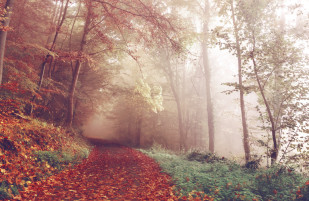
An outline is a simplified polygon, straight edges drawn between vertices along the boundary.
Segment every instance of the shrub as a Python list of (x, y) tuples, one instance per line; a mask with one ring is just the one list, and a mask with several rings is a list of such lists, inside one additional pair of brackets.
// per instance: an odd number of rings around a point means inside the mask
[(68, 152), (63, 152), (59, 154), (60, 160), (59, 162), (62, 164), (66, 164), (67, 165), (74, 162), (75, 160), (76, 162), (76, 156), (74, 156)]
[(193, 151), (187, 155), (186, 158), (190, 161), (196, 161), (204, 163), (205, 162), (210, 163), (222, 161), (225, 161), (224, 157), (220, 157), (222, 158), (216, 156), (215, 154), (211, 153), (204, 153), (197, 151)]
[(5, 181), (3, 181), (0, 186), (0, 200), (9, 199), (11, 198), (11, 196), (8, 191), (9, 188), (7, 187), (9, 187), (7, 182)]
[(12, 193), (14, 196), (19, 195), (19, 190), (17, 186), (16, 185), (12, 185), (11, 188)]
[(88, 157), (90, 153), (89, 149), (85, 148), (82, 148), (79, 153), (81, 158), (88, 158)]
[(86, 149), (81, 149), (80, 152), (76, 153), (75, 155), (70, 153), (70, 152), (49, 151), (38, 151), (34, 153), (35, 157), (36, 157), (38, 162), (46, 162), (51, 166), (60, 170), (62, 169), (64, 165), (75, 164), (79, 162), (81, 160), (89, 156), (89, 150), (85, 148)]
[(59, 169), (61, 169), (62, 158), (59, 152), (47, 151), (38, 151), (34, 154), (39, 162), (46, 162), (53, 167)]
[(305, 184), (296, 191), (296, 200), (299, 201), (308, 201), (309, 199), (309, 179)]
[(258, 169), (260, 165), (261, 159), (255, 159), (250, 161), (249, 161), (245, 164), (245, 168), (249, 169), (254, 170)]
[(177, 188), (178, 197), (189, 197), (194, 192), (202, 192), (218, 201), (235, 200), (264, 200), (291, 201), (296, 199), (298, 194), (298, 199), (303, 201), (308, 198), (308, 186), (298, 187), (304, 184), (304, 180), (301, 175), (286, 167), (278, 166), (267, 169), (258, 169), (253, 162), (251, 167), (243, 167), (236, 163), (213, 155), (208, 153), (192, 152), (187, 155), (179, 155), (157, 152), (153, 149), (149, 151), (145, 150), (142, 151), (158, 162), (163, 170), (165, 172), (172, 176), (174, 182)]
[(295, 196), (290, 192), (294, 192), (297, 190), (297, 186), (299, 186), (303, 180), (300, 174), (294, 172), (283, 166), (276, 166), (263, 170), (259, 170), (256, 174), (254, 184), (252, 191), (266, 199), (275, 200), (294, 200)]

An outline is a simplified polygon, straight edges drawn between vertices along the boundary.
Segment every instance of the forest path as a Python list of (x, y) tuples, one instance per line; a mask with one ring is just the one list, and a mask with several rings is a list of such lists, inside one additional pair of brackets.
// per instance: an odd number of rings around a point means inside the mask
[(160, 172), (160, 168), (156, 162), (152, 159), (138, 151), (131, 148), (113, 144), (105, 144), (95, 148), (84, 162), (76, 166), (74, 169), (66, 170), (43, 181), (37, 182), (29, 186), (28, 190), (21, 193), (22, 200), (110, 200), (177, 200), (173, 193), (173, 188), (171, 185), (169, 176)]

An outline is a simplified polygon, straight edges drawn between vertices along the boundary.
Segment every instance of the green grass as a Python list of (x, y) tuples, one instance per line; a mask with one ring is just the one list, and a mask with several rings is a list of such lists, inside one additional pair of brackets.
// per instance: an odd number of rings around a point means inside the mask
[(1, 183), (0, 181), (0, 200), (12, 199), (12, 195), (17, 195), (19, 194), (18, 187), (15, 185), (9, 185), (6, 181), (2, 181)]
[(59, 170), (62, 170), (64, 166), (71, 165), (69, 164), (74, 165), (78, 163), (83, 159), (88, 157), (89, 153), (89, 151), (85, 149), (85, 150), (82, 149), (79, 153), (73, 154), (69, 152), (49, 151), (40, 151), (34, 152), (34, 155), (37, 161), (37, 162), (42, 163), (46, 162), (51, 166)]
[(140, 150), (156, 160), (160, 165), (163, 171), (171, 175), (176, 186), (178, 195), (187, 197), (192, 196), (192, 192), (203, 192), (217, 200), (255, 200), (273, 200), (282, 201), (301, 200), (309, 200), (303, 195), (308, 195), (309, 186), (305, 186), (306, 178), (299, 174), (283, 166), (277, 166), (267, 169), (255, 169), (256, 167), (250, 169), (241, 166), (235, 162), (224, 159), (208, 153), (199, 153), (195, 152), (184, 155), (176, 155), (161, 149), (153, 148), (149, 150)]

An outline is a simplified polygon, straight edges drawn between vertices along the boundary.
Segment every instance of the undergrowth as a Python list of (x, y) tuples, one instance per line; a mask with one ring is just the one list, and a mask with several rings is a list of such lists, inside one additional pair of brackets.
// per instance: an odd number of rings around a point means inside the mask
[(72, 130), (68, 130), (60, 127), (56, 127), (45, 122), (20, 115), (17, 118), (2, 112), (0, 116), (5, 118), (0, 119), (0, 200), (7, 199), (18, 198), (19, 192), (25, 190), (30, 185), (35, 182), (42, 180), (67, 168), (73, 168), (76, 164), (80, 163), (83, 159), (88, 157), (91, 147), (80, 133), (77, 133)]
[[(160, 165), (163, 171), (172, 176), (174, 184), (176, 185), (177, 193), (181, 200), (193, 200), (198, 197), (202, 198), (206, 194), (214, 200), (222, 201), (235, 200), (271, 200), (276, 201), (309, 200), (309, 181), (300, 174), (290, 169), (283, 166), (276, 166), (269, 168), (257, 168), (255, 165), (250, 168), (240, 165), (234, 162), (210, 153), (192, 152), (188, 154), (177, 155), (156, 147), (148, 150), (140, 150), (156, 160)], [(211, 200), (209, 197), (205, 200)]]

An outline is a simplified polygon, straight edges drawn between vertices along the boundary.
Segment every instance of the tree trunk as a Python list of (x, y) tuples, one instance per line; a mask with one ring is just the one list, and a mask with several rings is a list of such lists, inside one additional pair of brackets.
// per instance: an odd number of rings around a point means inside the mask
[[(168, 56), (166, 54), (168, 62), (167, 67), (167, 72), (166, 72), (170, 81), (170, 85), (172, 90), (173, 96), (174, 96), (177, 107), (178, 120), (179, 136), (179, 142), (180, 150), (187, 149), (186, 142), (185, 134), (184, 129), (183, 120), (183, 116), (181, 104), (180, 100), (179, 93), (176, 88), (176, 81), (174, 82), (174, 78), (170, 63)], [(175, 79), (176, 80), (177, 80), (177, 78)]]
[(203, 26), (203, 30), (204, 38), (202, 45), (203, 59), (203, 63), (205, 76), (206, 86), (207, 109), (208, 126), (209, 144), (209, 151), (213, 153), (214, 153), (214, 143), (215, 139), (214, 132), (214, 122), (213, 111), (213, 107), (210, 87), (211, 89), (211, 70), (209, 65), (208, 50), (208, 39), (209, 41), (208, 27), (210, 15), (209, 14), (210, 11), (209, 6), (209, 1), (205, 0), (205, 18)]
[(236, 45), (238, 64), (238, 75), (239, 83), (240, 101), (241, 115), (242, 119), (243, 135), (243, 143), (245, 154), (245, 158), (246, 162), (249, 162), (251, 158), (250, 151), (249, 139), (249, 135), (246, 117), (245, 103), (244, 100), (244, 91), (242, 81), (242, 70), (241, 53), (239, 37), (238, 29), (238, 25), (235, 18), (234, 3), (234, 2), (235, 1), (231, 0), (231, 5), (232, 17), (234, 32), (236, 41)]
[(54, 58), (52, 58), (52, 59), (49, 66), (48, 71), (48, 78), (51, 78), (52, 76), (52, 70), (54, 63), (57, 63), (55, 62), (54, 62)]
[[(67, 0), (65, 7), (65, 9), (63, 13), (63, 15), (60, 22), (58, 26), (54, 37), (53, 42), (49, 50), (52, 51), (54, 50), (55, 46), (58, 36), (60, 30), (66, 17), (67, 9), (68, 9), (68, 5), (70, 1), (71, 0)], [(46, 66), (46, 64), (52, 56), (49, 54), (47, 54), (44, 59), (43, 63), (41, 64), (41, 68), (40, 79), (38, 84), (38, 88), (37, 91), (40, 91), (40, 89), (42, 85), (44, 79), (44, 75)], [(31, 104), (30, 107), (29, 111), (29, 115), (32, 115), (33, 109), (33, 104)], [(34, 102), (36, 98), (35, 94), (30, 102)]]
[(74, 19), (73, 22), (71, 29), (71, 30), (69, 38), (69, 51), (71, 51), (72, 43), (72, 37), (74, 28), (78, 15), (79, 15), (82, 3), (81, 0), (79, 2), (79, 4), (78, 9)]
[[(7, 35), (7, 31), (5, 31), (1, 30), (0, 33), (0, 85), (2, 84), (3, 70), (4, 57), (5, 53), (5, 48)], [(4, 19), (1, 23), (2, 26), (5, 27), (9, 26), (10, 21), (11, 17), (14, 0), (7, 0), (4, 8), (6, 9), (6, 14), (4, 15)]]
[(136, 134), (135, 145), (136, 147), (140, 147), (141, 143), (141, 137), (142, 123), (142, 119), (140, 116), (137, 122), (137, 127)]
[(184, 133), (183, 119), (181, 107), (180, 100), (177, 94), (175, 97), (175, 92), (173, 92), (177, 106), (178, 120), (179, 129), (180, 139), (180, 150), (187, 149), (186, 143), (185, 132)]
[(19, 9), (19, 13), (17, 22), (15, 26), (14, 27), (14, 35), (17, 36), (13, 38), (16, 39), (13, 41), (17, 43), (20, 39), (21, 33), (20, 29), (21, 29), (22, 20), (23, 20), (26, 7), (27, 1), (28, 0), (22, 0), (24, 1), (19, 1), (18, 3), (23, 6)]
[(68, 6), (68, 5), (70, 1), (71, 0), (67, 0), (63, 13), (63, 14), (59, 23), (57, 26), (56, 31), (54, 38), (54, 39), (50, 48), (50, 51), (53, 51), (55, 47), (57, 38), (58, 38), (58, 35), (63, 24), (66, 17)]
[(73, 118), (74, 112), (74, 95), (78, 79), (80, 71), (81, 65), (81, 64), (80, 60), (77, 60), (76, 63), (72, 81), (71, 86), (69, 91), (68, 108), (67, 122), (66, 122), (69, 127), (73, 126), (72, 125)]
[(131, 124), (131, 119), (128, 119), (127, 123), (128, 121), (127, 132), (127, 136), (131, 136), (131, 126), (132, 122)]
[[(58, 0), (56, 0), (53, 12), (52, 20), (50, 30), (51, 28), (51, 31), (48, 36), (46, 43), (46, 47), (48, 48), (48, 45), (51, 41), (52, 36), (53, 36), (55, 31), (54, 28), (55, 27), (59, 24), (60, 22), (60, 18), (58, 22), (58, 23), (55, 21), (58, 19), (56, 19), (57, 17), (59, 8), (58, 7)], [(63, 0), (62, 1), (62, 9), (64, 4)], [(58, 24), (56, 26), (56, 23)]]
[[(74, 108), (74, 95), (77, 84), (78, 79), (80, 71), (81, 65), (81, 61), (78, 59), (76, 62), (75, 70), (74, 72), (72, 81), (71, 86), (69, 91), (68, 104), (68, 112), (66, 124), (68, 127), (72, 127)], [(84, 29), (81, 42), (80, 44), (80, 48), (79, 53), (82, 54), (84, 50), (84, 48), (86, 44), (86, 38), (89, 31), (90, 22), (91, 10), (91, 6), (89, 6), (88, 9), (86, 20), (84, 27)]]
[(273, 144), (273, 148), (271, 152), (271, 165), (274, 165), (277, 159), (278, 155), (278, 148), (276, 136), (276, 128), (275, 121), (272, 114), (269, 103), (266, 98), (264, 91), (264, 89), (262, 86), (259, 75), (258, 76), (258, 71), (254, 53), (255, 53), (255, 40), (254, 33), (252, 33), (253, 39), (253, 50), (251, 54), (251, 59), (253, 64), (255, 77), (258, 84), (259, 90), (262, 96), (264, 104), (265, 105), (268, 116), (268, 118), (271, 124), (271, 129)]

